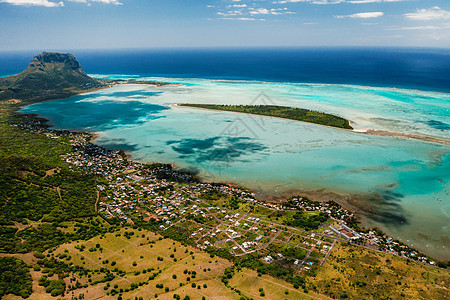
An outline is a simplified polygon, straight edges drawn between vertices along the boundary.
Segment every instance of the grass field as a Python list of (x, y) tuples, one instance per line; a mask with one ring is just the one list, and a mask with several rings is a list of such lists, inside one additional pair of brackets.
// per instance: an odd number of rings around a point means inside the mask
[[(140, 231), (128, 228), (93, 238), (87, 241), (78, 241), (60, 246), (53, 252), (54, 256), (66, 255), (63, 261), (81, 266), (92, 271), (88, 277), (73, 274), (64, 279), (67, 285), (71, 284), (70, 278), (74, 278), (83, 285), (88, 284), (87, 288), (80, 288), (65, 295), (64, 299), (70, 299), (74, 296), (78, 297), (83, 293), (85, 299), (117, 299), (119, 294), (111, 295), (110, 291), (114, 289), (120, 292), (122, 288), (123, 299), (131, 299), (142, 297), (146, 299), (153, 299), (157, 294), (159, 299), (173, 299), (173, 294), (178, 294), (184, 298), (187, 294), (193, 299), (200, 299), (204, 297), (211, 299), (239, 299), (238, 295), (221, 282), (221, 277), (225, 269), (232, 265), (228, 261), (218, 257), (211, 258), (209, 254), (188, 246), (184, 246), (178, 242), (167, 239), (145, 230)], [(100, 272), (95, 272), (101, 268), (105, 268), (112, 271), (116, 268), (126, 273), (109, 282), (110, 287), (106, 289), (107, 283), (90, 284), (89, 279), (93, 282), (104, 277)], [(37, 285), (37, 281), (43, 275), (41, 271), (30, 270), (34, 280), (33, 293), (29, 299), (56, 299), (45, 293), (45, 289)], [(35, 264), (37, 260), (33, 255), (27, 253), (26, 262), (30, 264)], [(9, 295), (3, 299), (22, 299), (15, 296)], [(141, 285), (132, 291), (131, 284)], [(150, 275), (157, 273), (154, 279), (149, 280)], [(53, 275), (50, 279), (57, 279), (57, 275)]]
[[(145, 230), (123, 229), (114, 233), (109, 233), (103, 237), (96, 237), (88, 241), (63, 245), (54, 254), (64, 254), (67, 249), (68, 255), (72, 256), (73, 263), (89, 269), (107, 268), (111, 270), (117, 268), (127, 273), (124, 277), (118, 277), (110, 282), (111, 286), (117, 285), (116, 290), (126, 290), (133, 283), (137, 284), (148, 281), (147, 285), (143, 285), (133, 292), (124, 293), (124, 299), (143, 296), (147, 297), (157, 294), (161, 297), (165, 294), (175, 294), (195, 296), (204, 295), (212, 296), (213, 290), (218, 293), (222, 289), (226, 289), (219, 279), (225, 268), (231, 265), (228, 261), (217, 257), (211, 258), (209, 254), (197, 250), (189, 246), (185, 247), (178, 242), (163, 238)], [(200, 290), (191, 288), (192, 283), (199, 285), (207, 284), (208, 287)], [(184, 270), (197, 272), (195, 278), (188, 274), (183, 274)], [(150, 274), (161, 271), (153, 280), (147, 281)], [(79, 251), (75, 246), (85, 245), (85, 251)], [(87, 250), (96, 248), (97, 243), (102, 250), (91, 251)], [(180, 284), (189, 285), (189, 288), (179, 286)], [(143, 272), (149, 269), (154, 269), (152, 272)], [(161, 284), (164, 288), (156, 288)], [(99, 284), (103, 288), (106, 284)], [(80, 290), (78, 294), (86, 291)], [(88, 286), (87, 290), (92, 289)], [(169, 291), (164, 290), (168, 287)]]
[(398, 257), (373, 251), (360, 247), (345, 244), (337, 243), (332, 253), (325, 264), (315, 271), (317, 277), (308, 277), (309, 288), (316, 287), (319, 292), (334, 298), (367, 299), (450, 299), (450, 275), (448, 271), (427, 267), (421, 264)]
[[(267, 275), (263, 275), (259, 278), (256, 271), (244, 268), (239, 272), (237, 272), (230, 281), (229, 285), (241, 291), (245, 296), (256, 299), (327, 299), (329, 298), (312, 292), (305, 293), (300, 288), (300, 290), (293, 288), (292, 284), (286, 282)], [(264, 296), (261, 296), (260, 288), (263, 289)]]
[[(118, 299), (120, 294), (125, 299), (173, 299), (174, 294), (180, 295), (182, 299), (188, 295), (193, 299), (239, 299), (243, 296), (255, 299), (430, 299), (449, 299), (450, 272), (429, 267), (398, 257), (339, 242), (323, 266), (314, 264), (306, 279), (305, 287), (295, 289), (292, 284), (266, 275), (259, 276), (256, 271), (244, 268), (235, 272), (227, 287), (221, 280), (226, 268), (232, 265), (229, 261), (216, 257), (169, 239), (164, 238), (149, 231), (124, 227), (115, 232), (106, 233), (86, 241), (79, 241), (63, 244), (50, 254), (62, 261), (83, 267), (90, 272), (86, 275), (72, 274), (64, 279), (67, 286), (79, 282), (81, 287), (56, 298), (45, 292), (45, 288), (38, 285), (38, 280), (44, 275), (43, 270), (30, 269), (33, 280), (33, 293), (29, 299), (72, 299), (83, 294), (85, 299)], [(9, 255), (23, 259), (28, 265), (36, 265), (37, 259), (32, 253)], [(111, 270), (116, 276), (112, 281), (94, 284), (95, 281), (104, 278), (101, 268)], [(2, 299), (22, 299), (16, 296), (7, 295)], [(58, 279), (58, 275), (47, 274), (51, 280)], [(68, 231), (74, 230), (68, 222)]]

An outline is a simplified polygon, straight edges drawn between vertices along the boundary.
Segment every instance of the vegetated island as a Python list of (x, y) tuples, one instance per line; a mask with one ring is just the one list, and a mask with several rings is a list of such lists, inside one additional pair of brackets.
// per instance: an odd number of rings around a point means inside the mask
[(214, 110), (227, 111), (259, 115), (275, 117), (299, 121), (345, 129), (354, 130), (350, 125), (349, 120), (338, 116), (322, 112), (299, 108), (281, 106), (271, 105), (229, 105), (207, 104), (189, 104), (185, 103), (183, 104), (179, 104), (180, 106), (200, 108)]
[(208, 104), (197, 104), (186, 103), (182, 104), (178, 104), (179, 106), (199, 108), (205, 109), (235, 112), (258, 115), (268, 116), (317, 124), (338, 128), (351, 130), (355, 132), (365, 134), (417, 140), (427, 142), (445, 145), (450, 145), (450, 141), (447, 139), (419, 134), (409, 133), (395, 132), (383, 130), (369, 129), (355, 129), (350, 125), (350, 121), (339, 116), (322, 112), (299, 108), (270, 105), (230, 105)]

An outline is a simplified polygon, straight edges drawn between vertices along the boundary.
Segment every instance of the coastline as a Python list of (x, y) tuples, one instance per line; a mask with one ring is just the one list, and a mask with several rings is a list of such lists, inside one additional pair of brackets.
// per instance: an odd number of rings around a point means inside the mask
[[(339, 203), (343, 207), (353, 212), (359, 219), (362, 210), (346, 201), (346, 199), (352, 198), (352, 194), (343, 194), (332, 191), (327, 191), (324, 189), (314, 190), (292, 189), (279, 192), (272, 191), (274, 192), (259, 193), (255, 190), (235, 182), (227, 181), (216, 182), (210, 181), (206, 178), (199, 178), (200, 181), (205, 182), (223, 184), (251, 191), (255, 194), (255, 198), (266, 202), (279, 203), (288, 198), (293, 196), (297, 196), (300, 194), (311, 198), (311, 200), (322, 202), (333, 200)], [(21, 108), (31, 104), (25, 104), (21, 102), (15, 112), (21, 115), (34, 115), (45, 121), (45, 123), (50, 128), (54, 126), (51, 121), (39, 114), (34, 114), (24, 113), (20, 111)], [(74, 130), (68, 130), (69, 132), (78, 133), (85, 133), (91, 136), (89, 142), (101, 147), (105, 147), (96, 144), (96, 142), (102, 135), (98, 133)], [(133, 155), (128, 151), (122, 149), (129, 160), (134, 161)], [(173, 162), (169, 162), (175, 169), (182, 170), (182, 167)], [(171, 104), (170, 107), (181, 107), (179, 104)], [(56, 99), (50, 99), (45, 101), (51, 101)], [(156, 161), (150, 161), (146, 163), (151, 163)], [(335, 128), (337, 127), (326, 126), (331, 128)], [(206, 108), (198, 108), (207, 110)], [(283, 119), (278, 117), (271, 117), (276, 118)], [(62, 130), (60, 129), (52, 129), (55, 130)]]
[(418, 140), (420, 141), (438, 144), (446, 145), (450, 146), (450, 140), (429, 136), (419, 134), (407, 133), (395, 132), (382, 130), (372, 129), (355, 129), (352, 131), (364, 134), (381, 136), (385, 136), (398, 138)]
[[(204, 110), (209, 111), (216, 111), (220, 112), (250, 115), (287, 120), (295, 122), (301, 122), (314, 125), (327, 127), (333, 129), (344, 130), (348, 132), (352, 132), (358, 134), (365, 134), (370, 135), (392, 137), (396, 138), (416, 140), (420, 141), (425, 142), (450, 146), (450, 140), (448, 140), (441, 138), (411, 133), (393, 132), (395, 131), (380, 130), (368, 128), (366, 129), (348, 129), (342, 128), (326, 125), (297, 120), (274, 116), (256, 114), (252, 113), (239, 112), (233, 111), (228, 111), (199, 107), (189, 106), (185, 106), (181, 104), (171, 104), (170, 107), (173, 108), (179, 107), (184, 108), (188, 108)], [(349, 121), (350, 127), (352, 123), (349, 119)]]
[[(314, 190), (298, 190), (294, 189), (278, 192), (269, 193), (259, 194), (253, 190), (237, 183), (229, 182), (215, 182), (209, 181), (196, 175), (191, 174), (201, 182), (206, 183), (213, 183), (237, 188), (255, 193), (255, 199), (262, 202), (280, 204), (287, 201), (290, 197), (308, 197), (310, 200), (325, 203), (329, 201), (333, 201), (339, 204), (344, 209), (352, 213), (359, 225), (363, 214), (376, 213), (376, 210), (372, 210), (370, 206), (363, 199), (363, 195), (349, 194), (342, 194), (324, 189)], [(89, 143), (94, 143), (97, 138), (100, 137), (97, 133), (90, 132), (74, 131), (67, 130), (68, 132), (83, 133), (90, 135)], [(449, 260), (449, 259), (430, 255), (425, 253), (429, 258), (441, 261)], [(174, 163), (170, 163), (176, 171), (186, 172)], [(128, 159), (132, 162), (134, 162), (131, 153), (124, 151)], [(369, 227), (363, 224), (360, 228), (364, 230), (373, 229), (376, 227)], [(378, 228), (375, 229), (389, 237), (388, 235)], [(48, 121), (45, 117), (40, 119)], [(60, 131), (57, 129), (50, 129), (53, 130)], [(20, 114), (24, 116), (28, 114)], [(98, 147), (104, 148), (102, 145)]]
[[(327, 191), (323, 189), (317, 190), (299, 190), (292, 190), (279, 192), (273, 191), (273, 193), (266, 193), (263, 195), (257, 196), (269, 202), (274, 201), (280, 201), (284, 196), (284, 200), (292, 196), (304, 195), (308, 197), (312, 200), (321, 202), (331, 200), (335, 201), (345, 208), (354, 213), (358, 220), (361, 221), (363, 214), (377, 214), (375, 209), (362, 200), (363, 195), (341, 194), (331, 191)], [(88, 132), (92, 137), (91, 142), (95, 143), (100, 136), (99, 134)], [(127, 156), (130, 160), (134, 160), (132, 156), (129, 152), (126, 152)], [(224, 182), (226, 184), (241, 187), (239, 184)], [(177, 170), (181, 169), (175, 164), (171, 163)], [(179, 105), (175, 104), (171, 104), (170, 107), (178, 107)], [(255, 191), (250, 188), (242, 187), (245, 189)], [(207, 180), (201, 180), (205, 182), (212, 182)], [(76, 132), (81, 132), (76, 130), (70, 130)], [(21, 103), (22, 106), (25, 103)]]
[[(388, 238), (395, 239), (393, 236), (386, 233), (378, 227), (371, 226), (364, 224), (364, 220), (363, 216), (376, 215), (377, 211), (375, 207), (370, 205), (364, 198), (364, 194), (339, 193), (334, 191), (328, 191), (324, 189), (313, 190), (293, 189), (277, 192), (273, 191), (264, 193), (259, 193), (253, 189), (238, 183), (227, 181), (210, 181), (196, 174), (189, 173), (201, 183), (205, 183), (221, 185), (225, 185), (234, 188), (240, 189), (254, 194), (255, 200), (266, 203), (279, 204), (286, 203), (291, 197), (306, 197), (312, 201), (323, 203), (333, 201), (337, 203), (344, 209), (351, 213), (355, 219), (358, 227), (365, 232), (370, 230), (374, 230), (381, 233)], [(133, 160), (132, 154), (128, 151), (122, 150), (125, 154), (130, 163), (144, 164), (159, 163), (154, 161), (138, 162)], [(443, 257), (430, 254), (421, 249), (419, 251), (425, 254), (428, 258), (439, 261), (447, 261), (449, 257)], [(169, 162), (175, 171), (190, 173), (175, 163)], [(373, 250), (401, 257), (399, 255), (383, 251), (372, 249)], [(416, 251), (418, 250), (413, 247), (405, 242), (399, 241)], [(86, 133), (94, 136), (96, 133), (86, 132)], [(380, 195), (371, 194), (376, 197)], [(120, 151), (118, 148), (114, 151)], [(105, 148), (111, 151), (112, 149)], [(105, 147), (97, 145), (102, 148)], [(407, 259), (412, 258), (403, 257)]]

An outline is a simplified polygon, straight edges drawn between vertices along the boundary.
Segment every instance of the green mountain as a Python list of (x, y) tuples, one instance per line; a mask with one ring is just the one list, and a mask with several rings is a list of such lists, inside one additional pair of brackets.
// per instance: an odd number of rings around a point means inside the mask
[(0, 100), (17, 99), (28, 102), (35, 102), (39, 101), (66, 97), (105, 86), (105, 84), (99, 80), (89, 77), (83, 70), (80, 64), (72, 54), (66, 53), (61, 53), (43, 52), (33, 58), (26, 70), (19, 74), (3, 78), (0, 78)]

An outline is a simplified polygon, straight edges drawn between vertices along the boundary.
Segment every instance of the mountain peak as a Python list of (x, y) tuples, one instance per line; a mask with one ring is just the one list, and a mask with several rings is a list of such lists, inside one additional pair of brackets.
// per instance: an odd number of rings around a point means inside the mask
[(44, 52), (33, 58), (28, 67), (32, 69), (40, 69), (41, 71), (46, 69), (53, 68), (76, 70), (84, 73), (79, 63), (76, 59), (75, 56), (69, 53)]
[(19, 74), (3, 78), (0, 78), (0, 100), (17, 99), (35, 102), (49, 99), (64, 98), (82, 92), (105, 86), (105, 84), (99, 80), (89, 77), (84, 71), (74, 55), (67, 53), (43, 52), (32, 59), (27, 69)]

